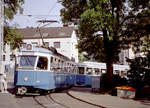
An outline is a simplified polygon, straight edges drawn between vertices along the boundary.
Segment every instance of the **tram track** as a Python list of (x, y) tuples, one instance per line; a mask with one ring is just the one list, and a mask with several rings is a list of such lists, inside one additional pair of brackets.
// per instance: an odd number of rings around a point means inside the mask
[(91, 105), (97, 107), (102, 108), (106, 108), (106, 107), (92, 103), (79, 98), (74, 96), (69, 93), (69, 91), (67, 91), (66, 94), (71, 97), (81, 102), (83, 102)]
[(68, 106), (64, 105), (61, 103), (55, 100), (54, 101), (54, 97), (53, 99), (52, 96), (50, 94), (48, 95), (49, 99), (50, 99), (54, 102), (64, 107), (65, 108), (70, 108)]
[(39, 105), (43, 108), (48, 108), (42, 104), (36, 97), (37, 96), (33, 96), (33, 100)]
[[(51, 108), (53, 106), (57, 106), (57, 108), (70, 108), (68, 107), (67, 106), (60, 103), (55, 100), (51, 97), (51, 94), (47, 94), (49, 95), (41, 96), (33, 96), (33, 100), (40, 106), (43, 108)], [(47, 101), (48, 102), (44, 101), (46, 102), (43, 102), (43, 96)]]
[[(106, 107), (92, 103), (82, 99), (75, 96), (74, 96), (71, 94), (69, 93), (69, 90), (64, 90), (64, 91), (62, 91), (63, 95), (66, 95), (68, 99), (70, 98), (70, 100), (72, 100), (72, 101), (75, 100), (76, 101), (76, 103), (79, 103), (80, 102), (81, 105), (83, 103), (85, 105), (86, 104), (88, 106), (88, 105), (93, 107), (88, 107), (88, 108), (106, 108)], [(52, 99), (55, 101), (59, 103), (62, 104), (62, 103), (59, 102), (63, 102), (60, 100), (56, 98), (57, 97), (57, 95), (51, 96)], [(74, 106), (71, 106), (71, 107), (68, 105), (69, 107), (66, 108), (74, 108)], [(55, 96), (56, 100), (53, 98), (52, 97), (54, 97)], [(66, 100), (66, 102), (68, 101)], [(56, 100), (57, 100), (57, 101)]]
[(30, 104), (38, 107), (36, 108), (57, 108), (55, 107), (60, 108), (77, 108), (75, 107), (82, 108), (84, 107), (89, 108), (106, 108), (106, 107), (99, 105), (93, 103), (85, 99), (85, 100), (81, 98), (80, 98), (77, 96), (72, 95), (70, 91), (71, 90), (63, 90), (56, 93), (53, 93), (45, 95), (41, 95), (35, 96), (26, 97), (22, 96), (18, 98), (22, 100), (22, 104), (23, 103), (25, 103), (27, 102), (23, 102), (24, 99), (25, 101), (27, 97), (28, 98), (33, 101), (29, 101), (33, 104)]

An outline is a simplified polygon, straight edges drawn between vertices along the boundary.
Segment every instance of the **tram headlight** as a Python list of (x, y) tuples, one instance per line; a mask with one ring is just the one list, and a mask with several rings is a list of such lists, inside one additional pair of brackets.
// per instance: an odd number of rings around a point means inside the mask
[(24, 77), (24, 81), (28, 81), (28, 77)]

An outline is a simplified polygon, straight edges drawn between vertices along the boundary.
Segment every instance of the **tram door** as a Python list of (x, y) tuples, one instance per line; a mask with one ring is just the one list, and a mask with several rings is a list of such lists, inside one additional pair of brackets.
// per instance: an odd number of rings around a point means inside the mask
[(80, 75), (76, 75), (76, 84), (79, 85), (85, 85), (86, 76), (82, 74), (78, 74)]
[(46, 57), (39, 56), (36, 69), (37, 69), (36, 76), (36, 84), (41, 86), (45, 86), (48, 85), (49, 81), (48, 79), (50, 76), (48, 71), (47, 73), (48, 67), (48, 58)]
[(76, 84), (79, 85), (85, 85), (85, 78), (84, 71), (84, 67), (78, 67), (79, 69), (79, 73), (80, 74), (76, 75)]

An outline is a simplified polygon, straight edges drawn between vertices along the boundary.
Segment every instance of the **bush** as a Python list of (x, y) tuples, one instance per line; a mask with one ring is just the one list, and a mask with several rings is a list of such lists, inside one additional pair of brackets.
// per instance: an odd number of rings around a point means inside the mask
[(128, 76), (130, 83), (131, 86), (137, 89), (141, 89), (142, 88), (146, 85), (149, 85), (150, 87), (150, 64), (149, 66), (150, 62), (150, 51), (147, 56), (148, 57), (138, 57), (134, 59), (128, 59), (127, 61), (129, 62), (130, 66), (130, 70), (128, 72)]
[(113, 82), (112, 86), (113, 88), (119, 86), (127, 85), (127, 81), (126, 78), (122, 78), (118, 75), (113, 75), (113, 80), (112, 78)]
[[(112, 80), (112, 84), (111, 89), (116, 88), (114, 87), (120, 86), (127, 85), (127, 81), (126, 78), (122, 78), (118, 75), (113, 75)], [(106, 91), (111, 87), (108, 87), (107, 82), (107, 74), (103, 74), (101, 77), (101, 83), (100, 81), (101, 88), (105, 90)]]
[(136, 98), (149, 98), (150, 100), (150, 86), (147, 85), (142, 88), (137, 90), (136, 93)]

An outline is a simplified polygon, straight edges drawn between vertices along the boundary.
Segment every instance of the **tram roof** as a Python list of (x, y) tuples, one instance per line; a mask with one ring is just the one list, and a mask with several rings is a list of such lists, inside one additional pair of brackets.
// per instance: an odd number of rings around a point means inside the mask
[(85, 67), (98, 68), (106, 68), (106, 64), (105, 63), (95, 62), (82, 62), (84, 63), (79, 63), (78, 66), (81, 67)]
[(30, 49), (32, 50), (28, 50), (25, 48), (24, 47), (21, 51), (21, 53), (25, 54), (32, 53), (38, 53), (49, 54), (53, 54), (53, 52), (45, 48), (33, 47), (35, 48)]
[[(88, 62), (79, 63), (78, 66), (81, 67), (95, 68), (107, 69), (106, 68), (106, 63), (98, 62), (90, 62), (86, 61)], [(123, 65), (117, 64), (113, 64), (113, 70), (123, 70), (128, 69), (126, 70), (130, 69), (129, 65)]]
[(28, 55), (29, 54), (30, 55), (34, 55), (34, 54), (38, 55), (39, 52), (39, 54), (43, 53), (43, 55), (48, 54), (49, 54), (60, 57), (62, 59), (69, 61), (71, 61), (69, 58), (59, 53), (58, 53), (56, 49), (52, 47), (47, 48), (47, 47), (32, 45), (31, 44), (31, 49), (29, 49), (26, 47), (27, 48), (22, 48), (21, 53), (21, 54)]

